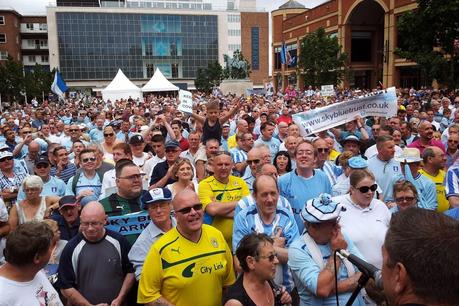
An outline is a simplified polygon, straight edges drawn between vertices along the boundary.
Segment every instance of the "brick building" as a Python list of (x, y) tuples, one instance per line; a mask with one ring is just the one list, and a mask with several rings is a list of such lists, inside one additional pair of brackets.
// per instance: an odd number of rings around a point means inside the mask
[(396, 28), (397, 18), (407, 11), (415, 9), (417, 5), (416, 0), (331, 0), (313, 8), (308, 9), (294, 0), (290, 0), (272, 12), (273, 72), (273, 80), (276, 88), (284, 88), (289, 84), (294, 84), (302, 89), (304, 85), (301, 75), (297, 75), (296, 67), (288, 65), (282, 65), (280, 61), (280, 55), (282, 44), (286, 44), (287, 51), (292, 55), (297, 55), (302, 38), (322, 26), (329, 35), (336, 36), (344, 52), (348, 54), (350, 71), (349, 76), (345, 81), (345, 85), (362, 88), (375, 88), (379, 81), (386, 86), (420, 87), (427, 84), (421, 78), (415, 63), (397, 57), (393, 52), (397, 45), (397, 41), (402, 38), (398, 37)]
[(23, 16), (12, 9), (0, 9), (0, 61), (5, 61), (9, 55), (16, 60), (23, 63), (25, 71), (33, 68), (37, 64), (42, 65), (45, 69), (49, 69), (49, 58), (47, 26), (46, 16)]

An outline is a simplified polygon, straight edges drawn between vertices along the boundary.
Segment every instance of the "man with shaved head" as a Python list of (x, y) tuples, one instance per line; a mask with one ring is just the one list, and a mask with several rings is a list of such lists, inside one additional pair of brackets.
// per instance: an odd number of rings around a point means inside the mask
[(419, 138), (407, 146), (410, 148), (417, 148), (420, 152), (422, 154), (425, 148), (429, 147), (430, 146), (435, 146), (439, 148), (444, 152), (446, 152), (445, 147), (441, 141), (433, 139), (433, 128), (431, 123), (427, 121), (422, 121), (419, 125), (418, 129), (419, 137)]
[(133, 268), (127, 257), (131, 246), (123, 236), (115, 232), (105, 229), (106, 215), (102, 204), (93, 201), (86, 204), (81, 213), (80, 220), (80, 232), (68, 242), (62, 253), (58, 273), (58, 280), (57, 285), (70, 304), (75, 305), (95, 305), (99, 304), (116, 305), (127, 305), (126, 297), (135, 280)]
[(154, 244), (146, 258), (140, 279), (138, 298), (138, 303), (149, 305), (164, 305), (187, 306), (191, 303), (197, 305), (221, 305), (222, 289), (235, 282), (235, 274), (233, 268), (231, 252), (221, 232), (213, 227), (203, 224), (203, 206), (200, 202), (197, 194), (189, 189), (185, 189), (174, 197), (172, 204), (175, 211), (177, 226), (166, 233)]

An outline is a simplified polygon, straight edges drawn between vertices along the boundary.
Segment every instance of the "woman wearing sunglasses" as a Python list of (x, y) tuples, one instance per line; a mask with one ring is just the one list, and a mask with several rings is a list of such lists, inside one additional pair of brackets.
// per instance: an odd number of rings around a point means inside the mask
[(276, 271), (276, 267), (279, 263), (273, 244), (274, 240), (266, 234), (253, 232), (243, 237), (240, 242), (236, 251), (236, 255), (243, 271), (233, 285), (229, 287), (223, 299), (223, 306), (239, 306), (272, 305), (277, 306), (291, 304), (291, 298), (288, 292), (283, 288), (276, 286), (273, 281)]
[(352, 171), (349, 177), (350, 183), (350, 189), (348, 194), (334, 197), (333, 200), (343, 204), (347, 211), (341, 213), (341, 217), (340, 224), (344, 234), (345, 234), (353, 241), (364, 257), (364, 259), (378, 268), (382, 268), (382, 256), (381, 249), (390, 220), (391, 214), (386, 205), (381, 201), (373, 197), (378, 187), (375, 182), (375, 178), (372, 172), (366, 169), (357, 169)]
[(116, 135), (114, 130), (112, 126), (109, 125), (104, 128), (103, 133), (104, 137), (104, 141), (101, 143), (101, 147), (103, 151), (104, 155), (104, 160), (113, 160), (113, 148), (116, 144), (120, 143), (120, 141), (116, 139)]

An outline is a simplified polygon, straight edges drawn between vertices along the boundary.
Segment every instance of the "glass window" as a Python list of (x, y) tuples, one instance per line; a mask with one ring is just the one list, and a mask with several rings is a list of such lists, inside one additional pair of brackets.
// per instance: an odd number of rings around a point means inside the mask
[(31, 30), (35, 29), (34, 28), (34, 24), (32, 23), (26, 23), (26, 29)]
[(39, 29), (43, 31), (47, 31), (47, 24), (46, 23), (42, 23), (40, 24), (39, 25)]
[(6, 51), (4, 51), (0, 50), (0, 60), (7, 60), (8, 56), (8, 52)]
[(6, 34), (2, 33), (0, 33), (0, 43), (6, 43)]
[(4, 16), (0, 16), (0, 25), (4, 25), (5, 23), (5, 17)]

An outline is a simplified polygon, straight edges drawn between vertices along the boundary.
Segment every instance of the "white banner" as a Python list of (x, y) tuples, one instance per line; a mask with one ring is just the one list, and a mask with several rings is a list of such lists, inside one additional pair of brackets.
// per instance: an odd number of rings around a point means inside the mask
[(325, 97), (329, 96), (333, 96), (335, 95), (334, 86), (332, 85), (322, 85), (321, 88), (321, 95)]
[(180, 103), (177, 110), (190, 114), (192, 113), (193, 102), (192, 97), (192, 93), (188, 91), (183, 90), (179, 90), (179, 99)]
[(325, 130), (332, 128), (350, 121), (354, 120), (356, 116), (364, 117), (371, 116), (386, 117), (386, 118), (395, 116), (397, 112), (397, 100), (395, 87), (391, 87), (386, 90), (357, 98), (353, 100), (332, 104), (325, 107), (315, 109), (293, 115), (293, 121), (299, 126), (301, 135), (306, 136)]

